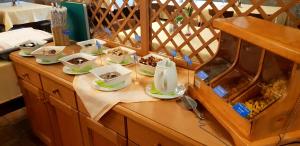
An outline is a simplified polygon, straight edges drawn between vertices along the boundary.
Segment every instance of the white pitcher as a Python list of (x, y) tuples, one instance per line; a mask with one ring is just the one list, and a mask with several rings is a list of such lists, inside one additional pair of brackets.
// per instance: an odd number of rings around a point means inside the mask
[(156, 68), (155, 67), (154, 82), (155, 88), (161, 92), (166, 94), (171, 92), (174, 91), (177, 86), (177, 75), (176, 64), (168, 59), (161, 60), (163, 61), (158, 62)]

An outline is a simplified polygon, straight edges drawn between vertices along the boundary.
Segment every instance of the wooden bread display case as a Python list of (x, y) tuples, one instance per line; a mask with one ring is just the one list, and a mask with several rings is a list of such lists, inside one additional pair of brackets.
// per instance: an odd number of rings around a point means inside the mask
[(213, 22), (213, 26), (221, 31), (220, 44), (217, 52), (211, 60), (201, 66), (195, 74), (195, 84), (191, 87), (190, 94), (201, 102), (227, 130), (231, 135), (236, 145), (272, 145), (286, 143), (300, 137), (300, 124), (299, 126), (300, 116), (298, 116), (300, 92), (298, 84), (300, 80), (300, 31), (293, 28), (278, 25), (259, 19), (252, 17), (234, 17), (236, 18), (217, 19)]

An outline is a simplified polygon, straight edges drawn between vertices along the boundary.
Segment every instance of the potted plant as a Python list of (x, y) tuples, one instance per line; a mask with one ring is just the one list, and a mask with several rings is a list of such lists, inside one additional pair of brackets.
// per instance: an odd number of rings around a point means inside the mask
[[(194, 10), (192, 6), (189, 4), (183, 9), (183, 11), (184, 15), (188, 18), (190, 18), (192, 15)], [(181, 24), (185, 17), (182, 15), (177, 15), (179, 16), (175, 17), (175, 23), (178, 24), (176, 25)], [(191, 35), (190, 28), (190, 24), (188, 24), (187, 29), (186, 35)]]

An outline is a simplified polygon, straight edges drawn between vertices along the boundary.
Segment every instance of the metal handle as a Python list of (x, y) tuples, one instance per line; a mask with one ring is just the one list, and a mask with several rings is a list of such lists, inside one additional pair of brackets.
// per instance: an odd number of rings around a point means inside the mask
[(59, 89), (56, 89), (51, 92), (54, 94), (60, 96), (59, 93)]
[(28, 78), (29, 80), (29, 75), (30, 74), (26, 73), (22, 75), (23, 79), (24, 79)]
[(197, 117), (201, 120), (205, 120), (204, 114), (197, 109), (195, 108), (193, 108), (193, 110)]

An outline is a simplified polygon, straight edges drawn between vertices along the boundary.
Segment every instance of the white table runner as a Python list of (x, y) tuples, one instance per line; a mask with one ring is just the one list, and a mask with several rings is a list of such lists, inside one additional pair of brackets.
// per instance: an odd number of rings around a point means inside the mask
[[(81, 101), (85, 107), (91, 118), (98, 120), (115, 105), (120, 102), (127, 103), (136, 102), (153, 101), (157, 101), (158, 99), (151, 97), (145, 93), (145, 89), (146, 85), (153, 82), (153, 78), (141, 75), (138, 74), (138, 82), (133, 81), (131, 85), (123, 89), (116, 91), (112, 92), (108, 92), (100, 91), (96, 90), (91, 86), (92, 82), (95, 78), (92, 74), (88, 74), (86, 75), (76, 76), (73, 81), (73, 87)], [(181, 68), (177, 68), (178, 75), (178, 79), (179, 83), (185, 84), (187, 81), (187, 70)], [(132, 71), (132, 79), (134, 80), (136, 76), (134, 66), (129, 67)], [(192, 84), (193, 76), (191, 73), (190, 78), (190, 82)]]

